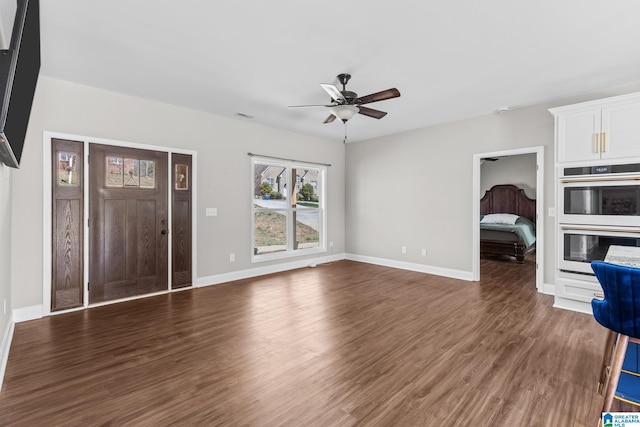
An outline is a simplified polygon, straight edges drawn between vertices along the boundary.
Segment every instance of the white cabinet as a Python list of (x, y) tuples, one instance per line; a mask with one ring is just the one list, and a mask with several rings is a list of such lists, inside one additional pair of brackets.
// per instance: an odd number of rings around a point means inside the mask
[(558, 163), (573, 162), (585, 162), (612, 159), (622, 159), (632, 157), (640, 157), (640, 94), (631, 94), (598, 101), (594, 101), (562, 107), (555, 108), (548, 110), (555, 116), (556, 124), (556, 159)]
[(595, 138), (599, 138), (601, 126), (601, 109), (579, 112), (569, 113), (556, 117), (557, 137), (557, 162), (600, 160), (599, 141)]
[[(602, 298), (602, 290), (595, 276), (591, 275), (589, 260), (602, 259), (611, 241), (619, 241), (623, 238), (639, 241), (636, 225), (639, 217), (631, 215), (628, 223), (622, 215), (607, 214), (611, 217), (583, 213), (575, 214), (566, 210), (566, 197), (576, 193), (575, 203), (591, 208), (593, 191), (589, 188), (612, 187), (629, 188), (629, 200), (635, 200), (634, 184), (624, 184), (623, 179), (629, 180), (636, 179), (627, 172), (624, 179), (614, 173), (590, 173), (594, 166), (603, 166), (603, 171), (621, 165), (640, 164), (640, 93), (631, 94), (549, 109), (555, 118), (556, 190), (556, 205), (562, 212), (555, 218), (556, 231), (555, 306), (590, 313), (592, 298)], [(573, 240), (585, 236), (585, 248), (599, 247), (603, 250), (580, 250), (573, 254), (572, 248), (582, 240)], [(566, 176), (571, 169), (590, 176)], [(567, 192), (575, 187), (577, 192)]]
[(640, 101), (632, 104), (627, 104), (614, 107), (604, 108), (602, 111), (602, 120), (601, 159), (607, 159), (609, 158), (614, 159), (640, 156)]

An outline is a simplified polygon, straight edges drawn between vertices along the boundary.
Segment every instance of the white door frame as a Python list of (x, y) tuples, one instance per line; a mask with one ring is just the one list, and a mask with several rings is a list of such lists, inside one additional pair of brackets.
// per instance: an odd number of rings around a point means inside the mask
[(192, 286), (178, 289), (172, 289), (171, 277), (172, 273), (172, 241), (168, 240), (168, 287), (166, 291), (158, 292), (156, 294), (186, 290), (196, 286), (197, 257), (197, 151), (163, 146), (148, 145), (130, 142), (63, 133), (43, 131), (43, 269), (43, 316), (81, 310), (91, 307), (129, 300), (147, 297), (153, 294), (138, 296), (90, 305), (88, 299), (89, 235), (85, 228), (83, 247), (83, 260), (84, 268), (83, 275), (84, 303), (83, 307), (51, 312), (52, 260), (52, 200), (51, 139), (55, 138), (82, 142), (84, 146), (84, 209), (83, 228), (88, 223), (89, 215), (89, 165), (88, 161), (89, 151), (89, 144), (100, 144), (168, 153), (167, 167), (168, 191), (168, 222), (170, 232), (172, 223), (171, 213), (172, 207), (171, 188), (172, 190), (171, 153), (192, 155)]
[(472, 253), (472, 281), (480, 281), (480, 227), (479, 223), (480, 213), (480, 202), (481, 160), (485, 158), (512, 156), (526, 154), (536, 154), (536, 162), (537, 166), (536, 177), (536, 287), (539, 293), (544, 291), (544, 208), (544, 146), (532, 147), (485, 153), (473, 154), (473, 171), (472, 176), (473, 182), (472, 223), (473, 236), (472, 239), (473, 248)]

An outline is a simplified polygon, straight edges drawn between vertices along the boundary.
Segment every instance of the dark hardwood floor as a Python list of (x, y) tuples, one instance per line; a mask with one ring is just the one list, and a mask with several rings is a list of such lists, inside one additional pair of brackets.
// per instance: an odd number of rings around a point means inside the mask
[(482, 281), (474, 283), (348, 261), (112, 305), (17, 324), (0, 399), (0, 426), (80, 425), (215, 425), (298, 426), (383, 425), (406, 426), (596, 426), (602, 401), (595, 388), (606, 333), (591, 316), (552, 308), (553, 297), (536, 293), (532, 266), (487, 259), (481, 261)]

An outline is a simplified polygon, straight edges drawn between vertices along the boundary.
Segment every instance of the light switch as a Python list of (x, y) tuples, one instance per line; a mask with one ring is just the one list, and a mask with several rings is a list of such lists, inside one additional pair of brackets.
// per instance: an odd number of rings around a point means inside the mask
[(555, 209), (554, 207), (550, 207), (549, 209), (548, 207), (548, 216), (551, 217), (555, 217)]
[(217, 216), (217, 208), (206, 208), (206, 216)]

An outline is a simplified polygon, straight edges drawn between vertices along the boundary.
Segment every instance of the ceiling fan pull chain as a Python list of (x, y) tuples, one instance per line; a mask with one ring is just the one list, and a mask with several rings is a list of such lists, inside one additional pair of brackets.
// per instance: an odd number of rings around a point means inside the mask
[(344, 137), (343, 144), (346, 144), (347, 140), (347, 121), (344, 121), (344, 125), (345, 133)]

